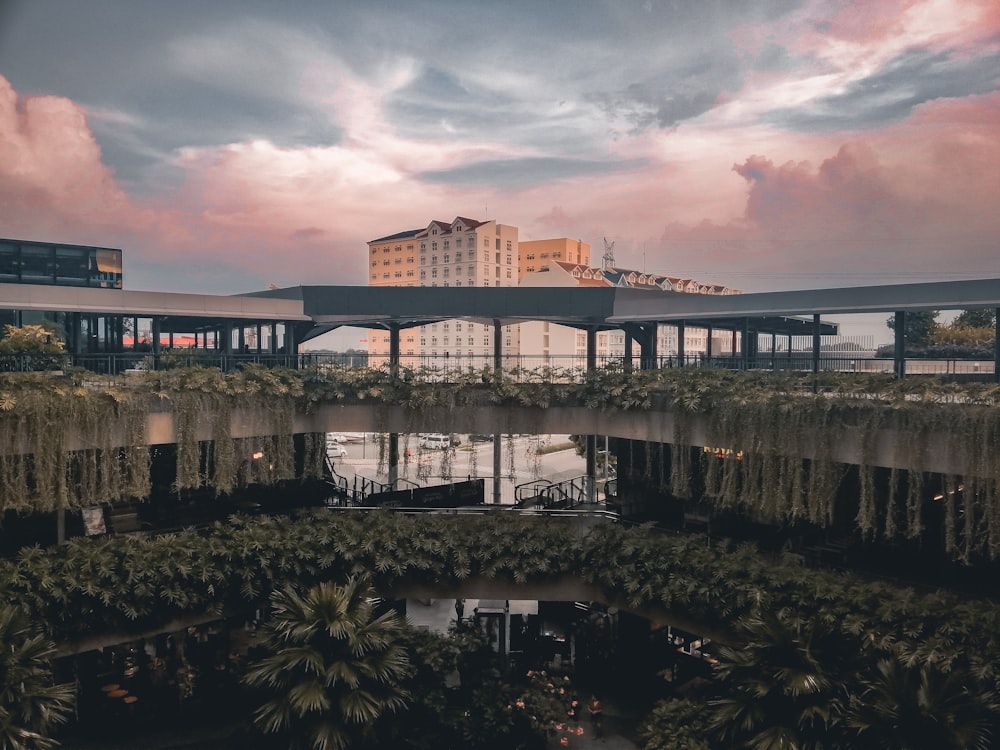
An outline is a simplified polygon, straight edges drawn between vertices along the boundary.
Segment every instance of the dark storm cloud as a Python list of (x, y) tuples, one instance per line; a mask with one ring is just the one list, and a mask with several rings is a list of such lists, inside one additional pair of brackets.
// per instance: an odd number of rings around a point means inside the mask
[(429, 182), (448, 184), (487, 184), (507, 187), (515, 185), (587, 175), (621, 172), (640, 168), (646, 165), (646, 161), (637, 159), (606, 162), (550, 157), (500, 160), (487, 160), (462, 165), (453, 169), (424, 172), (416, 177)]
[(894, 59), (880, 71), (854, 83), (843, 93), (821, 99), (801, 108), (773, 110), (765, 119), (788, 128), (805, 131), (831, 131), (843, 129), (862, 129), (880, 127), (907, 117), (915, 107), (926, 102), (942, 98), (957, 98), (988, 93), (997, 89), (1000, 79), (1000, 55), (963, 56), (950, 51), (935, 53), (925, 50), (913, 50)]

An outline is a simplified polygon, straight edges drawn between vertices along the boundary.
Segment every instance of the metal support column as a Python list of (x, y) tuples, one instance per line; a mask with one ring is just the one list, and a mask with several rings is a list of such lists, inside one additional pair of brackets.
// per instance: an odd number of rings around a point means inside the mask
[(685, 321), (681, 320), (676, 324), (677, 346), (677, 351), (678, 367), (684, 367), (686, 358), (686, 326)]
[(640, 348), (640, 369), (655, 369), (658, 365), (657, 339), (658, 323), (652, 322), (650, 323), (629, 323), (622, 326), (626, 336), (626, 345), (629, 341), (629, 337), (638, 343)]
[(812, 350), (811, 354), (812, 358), (813, 388), (813, 392), (818, 392), (818, 377), (820, 366), (821, 328), (820, 314), (813, 314), (813, 320), (812, 343)]
[(151, 322), (152, 353), (155, 359), (160, 356), (162, 348), (161, 345), (161, 318), (157, 317), (152, 317)]
[(70, 314), (70, 319), (73, 339), (72, 344), (72, 350), (74, 354), (79, 355), (84, 352), (83, 337), (83, 317), (81, 313), (76, 312)]
[(821, 323), (819, 314), (813, 314), (813, 320), (812, 343), (812, 371), (814, 375), (818, 375), (820, 368), (821, 338)]
[[(396, 490), (399, 476), (399, 433), (393, 432), (389, 434), (388, 447), (388, 482), (391, 490)], [(388, 324), (389, 336), (389, 368), (393, 379), (397, 379), (399, 375), (400, 357), (400, 327), (396, 324)]]
[(906, 311), (896, 311), (894, 322), (894, 374), (896, 378), (901, 378), (905, 377), (906, 363), (905, 365), (906, 323)]
[(710, 324), (706, 329), (706, 361), (710, 366), (713, 355), (713, 342), (714, 328)]
[(627, 372), (631, 372), (633, 368), (633, 344), (634, 340), (631, 334), (627, 330), (623, 329), (624, 337), (624, 356), (623, 369)]
[[(596, 470), (597, 436), (589, 433), (586, 437), (585, 460), (585, 472), (588, 482), (587, 491), (588, 503), (594, 503), (596, 499)], [(586, 333), (586, 354), (587, 372), (593, 372), (596, 368), (596, 328), (588, 327)]]
[(748, 317), (743, 317), (742, 324), (740, 346), (740, 353), (741, 369), (746, 370), (750, 369), (750, 329)]
[[(501, 491), (502, 453), (503, 442), (501, 433), (495, 433), (493, 441), (493, 504), (500, 505), (502, 500)], [(493, 340), (493, 364), (495, 376), (499, 377), (502, 373), (503, 367), (501, 339), (501, 330), (499, 320), (494, 319)]]

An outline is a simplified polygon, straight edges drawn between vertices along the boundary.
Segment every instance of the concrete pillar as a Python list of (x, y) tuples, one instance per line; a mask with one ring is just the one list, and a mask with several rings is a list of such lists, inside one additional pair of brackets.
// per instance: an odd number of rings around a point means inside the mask
[(676, 325), (676, 332), (678, 343), (677, 351), (678, 361), (678, 367), (685, 367), (686, 351), (686, 344), (685, 340), (686, 336), (686, 326), (685, 321), (681, 320)]

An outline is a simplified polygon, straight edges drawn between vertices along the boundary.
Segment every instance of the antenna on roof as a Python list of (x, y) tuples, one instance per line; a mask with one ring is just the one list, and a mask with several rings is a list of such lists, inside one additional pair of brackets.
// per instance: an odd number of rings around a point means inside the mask
[(615, 268), (614, 248), (615, 242), (613, 241), (609, 243), (607, 239), (603, 238), (604, 245), (603, 266), (604, 270), (610, 270)]

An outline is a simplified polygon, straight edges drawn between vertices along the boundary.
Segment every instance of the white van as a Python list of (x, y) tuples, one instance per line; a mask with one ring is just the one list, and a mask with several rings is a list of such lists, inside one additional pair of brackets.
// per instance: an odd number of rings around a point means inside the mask
[(451, 444), (450, 436), (445, 434), (427, 434), (420, 439), (420, 448), (439, 450), (448, 449)]

